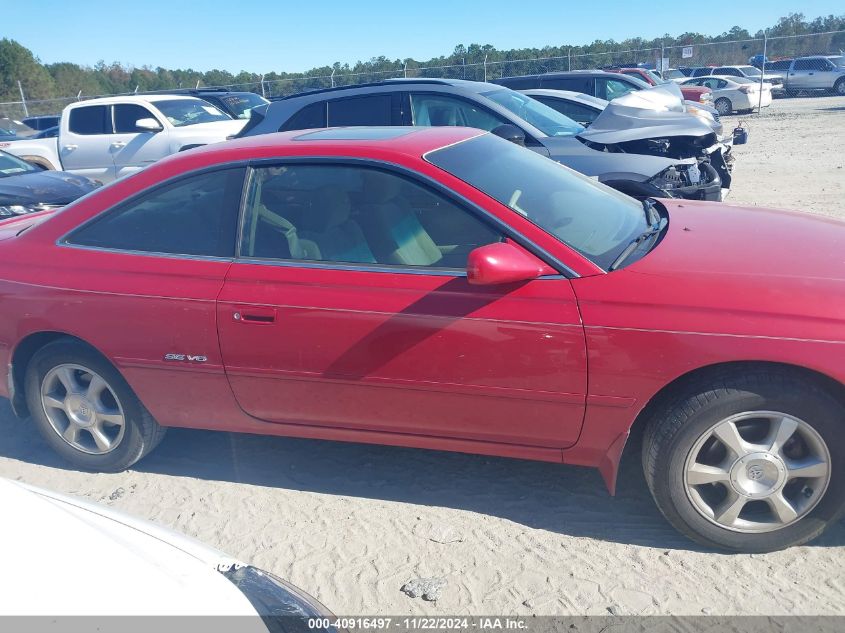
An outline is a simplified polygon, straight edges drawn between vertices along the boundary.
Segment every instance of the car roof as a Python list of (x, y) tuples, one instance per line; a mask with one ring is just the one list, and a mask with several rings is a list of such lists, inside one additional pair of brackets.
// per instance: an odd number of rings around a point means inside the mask
[(398, 85), (417, 85), (421, 84), (451, 86), (474, 92), (492, 89), (498, 89), (502, 87), (489, 83), (458, 79), (422, 78), (392, 78), (379, 81), (310, 90), (273, 98), (272, 102), (286, 101), (313, 95), (339, 93), (337, 94), (350, 93), (360, 89), (366, 91), (375, 87), (394, 87)]
[(453, 126), (433, 127), (408, 127), (373, 126), (369, 127), (342, 127), (299, 130), (258, 135), (234, 139), (221, 143), (210, 144), (170, 156), (152, 166), (167, 164), (171, 166), (179, 162), (193, 162), (198, 158), (203, 165), (211, 165), (228, 162), (289, 156), (342, 156), (366, 158), (372, 153), (386, 159), (402, 156), (418, 158), (429, 152), (489, 133), (479, 129)]
[(556, 97), (599, 108), (605, 108), (609, 102), (603, 99), (582, 93), (572, 91), (540, 88), (519, 90), (517, 91), (531, 96), (543, 96)]
[(85, 105), (104, 105), (130, 103), (142, 104), (145, 103), (154, 103), (160, 101), (169, 100), (174, 98), (195, 100), (204, 103), (208, 104), (202, 100), (187, 94), (178, 94), (169, 93), (165, 94), (139, 94), (116, 96), (94, 98), (70, 104), (68, 107), (75, 107)]

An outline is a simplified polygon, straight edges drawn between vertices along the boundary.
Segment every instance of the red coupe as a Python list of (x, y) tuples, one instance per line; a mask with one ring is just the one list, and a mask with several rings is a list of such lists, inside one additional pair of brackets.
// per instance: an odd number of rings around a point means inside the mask
[(261, 136), (209, 146), (170, 157), (53, 213), (39, 213), (0, 222), (0, 368), (7, 373), (0, 387), (20, 416), (28, 416), (53, 449), (79, 468), (106, 471), (127, 469), (156, 446), (169, 426), (411, 446), (597, 466), (612, 492), (621, 456), (632, 434), (641, 435), (645, 476), (661, 512), (680, 530), (703, 544), (744, 551), (772, 550), (808, 541), (841, 516), (845, 507), (845, 272), (842, 253), (845, 224), (821, 217), (676, 200), (637, 202), (518, 145), (477, 129), (445, 128), (341, 128)]

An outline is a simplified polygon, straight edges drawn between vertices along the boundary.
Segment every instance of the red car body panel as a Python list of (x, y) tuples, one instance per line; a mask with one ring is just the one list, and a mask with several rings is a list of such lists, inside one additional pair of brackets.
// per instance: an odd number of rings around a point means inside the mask
[[(845, 284), (841, 253), (845, 224), (824, 218), (707, 203), (663, 200), (671, 221), (664, 237), (646, 258), (608, 274), (505, 206), (424, 161), (425, 152), (478, 135), (478, 130), (434, 128), (383, 141), (289, 141), (297, 133), (250, 138), (174, 156), (86, 197), (45, 221), (43, 213), (0, 223), (0, 314), (0, 367), (5, 373), (17, 347), (30, 333), (64, 332), (92, 344), (115, 364), (156, 419), (163, 425), (413, 446), (598, 466), (611, 489), (629, 430), (644, 406), (671, 382), (697, 369), (729, 362), (766, 361), (800, 366), (845, 383)], [(401, 167), (432, 179), (509, 224), (513, 229), (578, 274), (574, 278), (552, 275), (519, 284), (471, 285), (465, 277), (445, 274), (415, 274), (142, 255), (56, 245), (68, 231), (118, 202), (169, 177), (211, 165), (285, 156), (357, 157)], [(167, 353), (206, 357), (204, 362), (167, 362)], [(9, 396), (8, 380), (1, 380), (0, 395)]]
[[(685, 100), (702, 103), (702, 95), (713, 91), (710, 88), (701, 86), (696, 86), (678, 85), (681, 91)], [(609, 70), (609, 72), (615, 72), (623, 74), (628, 74), (636, 76), (647, 83), (653, 86), (657, 85), (650, 75), (643, 70), (638, 68), (631, 68), (627, 69), (617, 69)]]

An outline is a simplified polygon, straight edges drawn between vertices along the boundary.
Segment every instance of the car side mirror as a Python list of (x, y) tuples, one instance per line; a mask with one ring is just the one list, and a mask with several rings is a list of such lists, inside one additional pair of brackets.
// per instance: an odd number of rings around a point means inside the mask
[(517, 126), (510, 124), (503, 124), (493, 129), (491, 133), (519, 145), (525, 147), (525, 133)]
[(558, 274), (556, 270), (519, 246), (510, 242), (501, 242), (478, 247), (469, 253), (467, 264), (467, 278), (469, 283), (475, 285), (489, 285), (504, 284), (528, 281), (547, 275), (553, 275)]
[(158, 132), (163, 129), (162, 125), (154, 118), (144, 118), (136, 120), (135, 125), (136, 128), (145, 131), (154, 132)]

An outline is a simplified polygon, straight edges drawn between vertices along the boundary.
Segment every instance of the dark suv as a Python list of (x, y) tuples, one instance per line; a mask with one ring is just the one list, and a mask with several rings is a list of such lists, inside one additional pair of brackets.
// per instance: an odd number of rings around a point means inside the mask
[(696, 158), (674, 159), (661, 156), (605, 151), (603, 146), (589, 139), (590, 132), (578, 123), (528, 96), (490, 83), (445, 79), (396, 79), (369, 84), (319, 90), (283, 98), (253, 109), (251, 119), (237, 136), (242, 137), (291, 130), (344, 126), (463, 126), (492, 131), (525, 144), (528, 148), (630, 195), (641, 197), (680, 197), (718, 201), (721, 197), (721, 177), (708, 162), (699, 162)]

